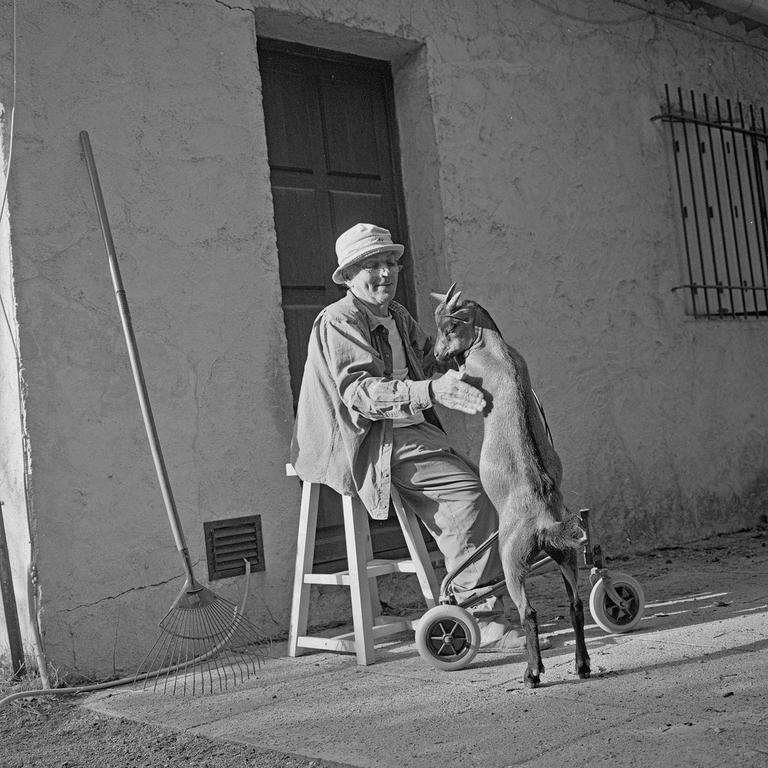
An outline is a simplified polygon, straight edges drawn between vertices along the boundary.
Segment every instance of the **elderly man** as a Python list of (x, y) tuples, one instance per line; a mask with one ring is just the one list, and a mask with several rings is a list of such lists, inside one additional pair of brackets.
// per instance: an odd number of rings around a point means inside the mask
[[(373, 518), (384, 519), (388, 514), (391, 484), (397, 488), (404, 503), (417, 514), (436, 541), (449, 571), (497, 529), (497, 513), (483, 491), (475, 467), (453, 450), (431, 407), (435, 403), (470, 414), (479, 414), (486, 404), (480, 391), (461, 380), (453, 370), (429, 379), (438, 368), (431, 351), (431, 342), (404, 307), (394, 301), (404, 246), (392, 242), (389, 230), (361, 222), (343, 233), (336, 242), (338, 265), (331, 279), (348, 289), (346, 296), (321, 310), (313, 325), (299, 399), (291, 455), (296, 472), (303, 480), (326, 484), (342, 494), (357, 494)], [(524, 638), (507, 623), (500, 600), (493, 598), (473, 609), (481, 630), (481, 651), (508, 652), (524, 648)], [(497, 551), (491, 547), (453, 583), (458, 598), (503, 577)]]

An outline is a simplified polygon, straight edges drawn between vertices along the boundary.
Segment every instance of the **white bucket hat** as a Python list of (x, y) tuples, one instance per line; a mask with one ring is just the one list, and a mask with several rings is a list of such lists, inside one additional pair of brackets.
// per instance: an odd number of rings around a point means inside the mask
[(341, 285), (345, 282), (342, 276), (342, 270), (372, 255), (389, 252), (396, 254), (398, 259), (402, 257), (404, 250), (404, 245), (393, 243), (390, 231), (372, 224), (358, 223), (340, 235), (336, 241), (335, 248), (339, 265), (331, 276), (334, 283)]

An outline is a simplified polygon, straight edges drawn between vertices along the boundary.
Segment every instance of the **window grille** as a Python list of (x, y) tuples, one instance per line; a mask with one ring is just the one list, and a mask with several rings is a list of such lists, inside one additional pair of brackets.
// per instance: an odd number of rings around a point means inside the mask
[(667, 110), (651, 119), (667, 121), (671, 132), (677, 204), (682, 228), (688, 283), (672, 287), (673, 291), (685, 291), (689, 299), (688, 312), (699, 319), (768, 317), (768, 220), (766, 207), (768, 190), (768, 134), (764, 110), (753, 106), (689, 93), (686, 101), (679, 87), (675, 103), (671, 98), (669, 86), (665, 86)]

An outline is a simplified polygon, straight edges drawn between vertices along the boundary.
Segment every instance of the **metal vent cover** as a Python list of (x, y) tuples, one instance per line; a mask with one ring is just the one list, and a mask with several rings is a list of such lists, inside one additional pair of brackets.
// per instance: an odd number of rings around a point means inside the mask
[(217, 579), (239, 576), (245, 573), (245, 559), (250, 562), (252, 571), (264, 571), (265, 567), (260, 514), (248, 516), (205, 522), (204, 529), (208, 567), (208, 577), (210, 581)]

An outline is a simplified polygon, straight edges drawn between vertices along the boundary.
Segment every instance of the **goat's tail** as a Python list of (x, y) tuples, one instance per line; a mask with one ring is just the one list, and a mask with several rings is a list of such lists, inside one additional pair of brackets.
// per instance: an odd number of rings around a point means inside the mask
[(566, 517), (560, 521), (553, 520), (544, 525), (539, 532), (540, 541), (544, 548), (552, 548), (560, 551), (578, 547), (583, 543), (584, 532), (580, 524), (579, 517), (569, 512), (563, 507)]

